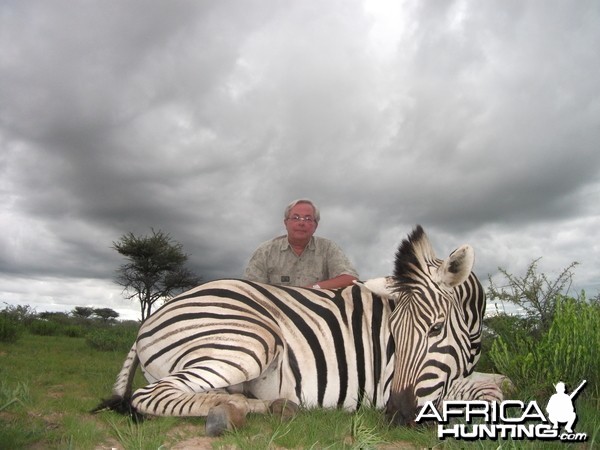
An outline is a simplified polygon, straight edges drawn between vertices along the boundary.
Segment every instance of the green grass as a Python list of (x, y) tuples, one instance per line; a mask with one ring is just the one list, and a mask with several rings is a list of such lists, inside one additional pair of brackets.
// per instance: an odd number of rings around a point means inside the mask
[[(24, 333), (16, 343), (0, 342), (0, 449), (93, 449), (114, 447), (124, 449), (168, 449), (178, 442), (204, 435), (204, 418), (151, 418), (137, 424), (113, 412), (104, 412), (94, 415), (88, 412), (110, 393), (112, 385), (126, 355), (126, 351), (107, 352), (91, 349), (84, 338), (61, 336), (41, 336)], [(354, 414), (338, 410), (324, 410), (302, 411), (289, 422), (272, 416), (249, 415), (245, 428), (228, 433), (222, 438), (209, 441), (213, 448), (263, 449), (268, 448), (356, 449), (361, 448), (425, 448), (448, 449), (471, 448), (502, 449), (513, 448), (594, 448), (600, 441), (599, 394), (586, 389), (578, 399), (576, 405), (580, 420), (575, 429), (587, 432), (590, 439), (583, 445), (541, 442), (470, 442), (437, 439), (434, 428), (400, 428), (388, 426), (381, 411), (365, 408)], [(146, 383), (138, 372), (134, 385), (141, 386)], [(546, 399), (536, 398), (540, 404)]]

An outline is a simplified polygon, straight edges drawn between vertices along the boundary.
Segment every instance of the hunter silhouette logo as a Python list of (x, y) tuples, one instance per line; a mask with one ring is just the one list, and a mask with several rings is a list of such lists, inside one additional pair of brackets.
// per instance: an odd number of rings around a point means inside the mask
[(583, 379), (583, 382), (569, 395), (565, 393), (565, 385), (563, 382), (559, 382), (555, 385), (556, 393), (551, 396), (547, 405), (546, 409), (548, 413), (548, 419), (553, 423), (553, 429), (558, 429), (559, 423), (566, 423), (565, 430), (568, 433), (572, 434), (573, 432), (572, 428), (576, 422), (577, 418), (573, 404), (573, 400), (587, 381)]
[[(500, 403), (489, 402), (480, 400), (472, 401), (443, 401), (440, 406), (431, 401), (426, 402), (417, 415), (416, 423), (433, 420), (438, 422), (438, 438), (445, 439), (450, 437), (461, 440), (495, 439), (532, 440), (557, 440), (571, 442), (582, 442), (587, 440), (587, 433), (575, 433), (573, 429), (577, 419), (573, 402), (586, 383), (585, 379), (571, 394), (567, 394), (564, 381), (555, 384), (556, 393), (551, 396), (546, 406), (547, 416), (535, 400), (526, 403), (519, 400), (506, 400)], [(559, 424), (566, 424), (561, 434)]]

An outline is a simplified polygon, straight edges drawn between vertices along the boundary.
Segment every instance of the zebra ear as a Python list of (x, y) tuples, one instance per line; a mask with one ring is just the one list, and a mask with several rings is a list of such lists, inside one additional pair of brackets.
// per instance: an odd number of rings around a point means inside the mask
[(467, 279), (471, 272), (474, 262), (474, 252), (471, 246), (467, 245), (463, 245), (451, 253), (447, 259), (443, 261), (441, 265), (437, 270), (438, 283), (450, 288), (462, 283)]
[(358, 285), (362, 289), (381, 297), (392, 298), (398, 297), (392, 288), (393, 278), (391, 277), (381, 277), (367, 280), (363, 282), (354, 279), (354, 284)]

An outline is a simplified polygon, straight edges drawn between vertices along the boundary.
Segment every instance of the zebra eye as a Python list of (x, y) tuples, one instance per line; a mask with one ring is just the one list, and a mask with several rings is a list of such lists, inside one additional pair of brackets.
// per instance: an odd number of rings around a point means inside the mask
[(429, 337), (434, 337), (440, 334), (443, 328), (443, 322), (440, 322), (433, 324), (429, 332)]

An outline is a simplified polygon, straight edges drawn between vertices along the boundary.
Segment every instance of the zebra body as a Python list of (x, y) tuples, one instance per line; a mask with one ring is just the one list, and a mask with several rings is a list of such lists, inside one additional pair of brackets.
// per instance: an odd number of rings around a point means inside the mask
[(181, 381), (185, 377), (190, 389), (200, 392), (218, 389), (237, 389), (254, 397), (266, 400), (285, 398), (310, 407), (342, 407), (354, 409), (364, 400), (382, 408), (393, 370), (393, 356), (390, 337), (382, 323), (387, 322), (391, 310), (390, 301), (363, 291), (357, 286), (335, 291), (272, 286), (241, 280), (220, 280), (207, 283), (169, 302), (146, 321), (139, 333), (136, 350), (146, 376), (150, 380), (160, 380), (176, 374)]
[[(226, 404), (245, 412), (266, 412), (274, 400), (283, 399), (308, 407), (339, 407), (356, 410), (361, 404), (387, 409), (388, 415), (401, 424), (413, 422), (418, 408), (430, 400), (439, 401), (446, 398), (499, 400), (502, 396), (497, 375), (472, 374), (480, 352), (481, 328), (485, 299), (480, 283), (472, 273), (473, 251), (464, 245), (444, 261), (437, 259), (422, 228), (418, 226), (397, 251), (394, 276), (338, 290), (322, 290), (276, 286), (241, 280), (219, 280), (204, 284), (177, 297), (164, 305), (144, 322), (113, 388), (113, 399), (102, 404), (113, 408), (117, 400), (131, 403), (134, 409), (144, 415), (205, 416), (217, 405)], [(150, 384), (132, 393), (131, 383), (138, 361)]]

